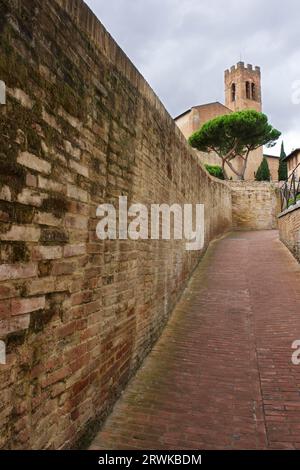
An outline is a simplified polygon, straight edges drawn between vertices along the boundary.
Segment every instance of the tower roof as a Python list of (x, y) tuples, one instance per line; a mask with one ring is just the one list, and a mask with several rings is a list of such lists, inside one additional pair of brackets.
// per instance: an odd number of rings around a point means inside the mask
[(288, 155), (284, 158), (283, 157), (283, 161), (286, 161), (295, 156), (300, 152), (300, 148), (297, 148), (295, 149)]

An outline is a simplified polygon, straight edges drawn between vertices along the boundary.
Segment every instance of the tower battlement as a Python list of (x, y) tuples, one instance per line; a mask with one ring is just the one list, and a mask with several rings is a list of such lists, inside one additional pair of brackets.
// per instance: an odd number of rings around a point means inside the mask
[(231, 68), (225, 70), (225, 75), (228, 75), (233, 72), (239, 69), (240, 70), (246, 70), (258, 72), (260, 73), (261, 70), (259, 66), (254, 66), (251, 64), (249, 64), (245, 65), (245, 63), (241, 61), (235, 65), (231, 66)]
[(245, 109), (254, 109), (258, 111), (262, 111), (261, 84), (261, 71), (259, 66), (254, 66), (251, 64), (246, 64), (242, 61), (239, 61), (238, 63), (230, 67), (230, 69), (225, 70), (225, 99), (227, 107), (234, 111)]

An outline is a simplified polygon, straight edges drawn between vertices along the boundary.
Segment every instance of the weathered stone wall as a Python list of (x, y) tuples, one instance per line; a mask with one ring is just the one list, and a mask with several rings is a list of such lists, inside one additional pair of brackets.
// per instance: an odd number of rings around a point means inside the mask
[(0, 339), (5, 341), (8, 353), (6, 366), (0, 366), (0, 448), (32, 449), (69, 447), (99, 423), (157, 338), (202, 253), (185, 251), (185, 241), (99, 241), (96, 236), (96, 207), (103, 202), (117, 203), (119, 195), (127, 195), (130, 203), (205, 203), (206, 243), (231, 227), (231, 194), (227, 186), (212, 179), (203, 171), (181, 133), (149, 86), (91, 12), (81, 0), (0, 0), (0, 78), (7, 83), (7, 106), (1, 107), (0, 190), (1, 249), (0, 268)]
[(279, 231), (281, 240), (288, 248), (300, 263), (300, 202), (297, 205), (290, 208), (279, 215), (278, 220)]
[(279, 196), (277, 190), (277, 186), (271, 183), (265, 182), (243, 182), (226, 182), (232, 190), (232, 209), (233, 225), (234, 229), (243, 230), (260, 230), (277, 229), (277, 216), (280, 211), (280, 207)]

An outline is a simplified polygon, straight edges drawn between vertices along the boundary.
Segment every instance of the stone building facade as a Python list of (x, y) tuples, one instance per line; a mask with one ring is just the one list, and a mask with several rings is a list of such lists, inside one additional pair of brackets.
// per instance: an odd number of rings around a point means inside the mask
[(300, 178), (300, 148), (293, 150), (290, 154), (285, 157), (285, 160), (287, 164), (288, 170), (288, 176), (290, 176), (296, 169), (296, 177), (299, 178)]
[(279, 156), (263, 154), (266, 159), (267, 160), (271, 176), (271, 180), (274, 181), (278, 181), (279, 159), (280, 160)]

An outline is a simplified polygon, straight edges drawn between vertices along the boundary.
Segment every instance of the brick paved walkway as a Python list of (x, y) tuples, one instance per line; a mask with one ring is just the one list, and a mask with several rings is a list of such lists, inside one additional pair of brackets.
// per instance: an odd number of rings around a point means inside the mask
[(276, 231), (234, 233), (213, 244), (198, 268), (162, 336), (136, 376), (131, 382), (102, 430), (93, 442), (92, 449), (229, 449), (300, 448), (300, 367), (291, 364), (292, 342), (300, 337), (300, 267), (280, 241)]

